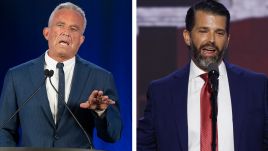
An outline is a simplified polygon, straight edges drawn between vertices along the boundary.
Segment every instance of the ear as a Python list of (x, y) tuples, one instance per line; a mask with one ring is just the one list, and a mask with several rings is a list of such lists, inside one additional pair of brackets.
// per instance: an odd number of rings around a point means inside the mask
[(229, 44), (230, 36), (232, 35), (228, 34), (227, 41), (227, 45), (226, 45), (228, 48)]
[(190, 46), (191, 42), (190, 32), (189, 31), (185, 29), (183, 32), (183, 35), (185, 43), (189, 46)]
[(85, 36), (83, 35), (81, 36), (80, 37), (80, 45), (84, 42), (85, 38)]
[(48, 40), (49, 34), (49, 28), (47, 27), (46, 26), (43, 30), (43, 36), (44, 36), (46, 40)]

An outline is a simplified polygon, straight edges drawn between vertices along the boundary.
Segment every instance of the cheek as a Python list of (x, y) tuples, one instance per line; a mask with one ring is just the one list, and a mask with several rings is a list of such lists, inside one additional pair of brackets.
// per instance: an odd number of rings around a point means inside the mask
[(192, 36), (191, 40), (191, 44), (192, 42), (198, 49), (203, 45), (207, 43), (206, 37), (204, 36)]
[(216, 44), (216, 46), (222, 50), (223, 49), (227, 47), (228, 46), (228, 42), (225, 40), (221, 40), (223, 39), (219, 40)]
[(73, 42), (75, 47), (79, 47), (81, 45), (81, 41), (79, 36), (73, 38)]
[(205, 43), (203, 41), (195, 40), (196, 41), (191, 41), (191, 42), (199, 51), (200, 47)]
[(50, 37), (55, 38), (62, 33), (62, 31), (54, 28), (52, 28), (50, 33)]
[(51, 40), (54, 41), (56, 39), (57, 35), (55, 32), (51, 32), (48, 37), (50, 41)]
[(72, 47), (75, 48), (79, 48), (80, 44), (78, 40), (74, 40), (76, 41), (73, 41)]

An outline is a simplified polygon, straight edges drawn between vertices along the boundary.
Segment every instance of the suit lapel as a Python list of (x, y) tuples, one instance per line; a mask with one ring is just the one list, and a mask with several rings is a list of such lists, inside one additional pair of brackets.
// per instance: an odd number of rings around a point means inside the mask
[(187, 96), (188, 88), (189, 68), (189, 63), (188, 65), (176, 74), (173, 79), (171, 89), (171, 96), (173, 96), (172, 101), (172, 107), (174, 107), (170, 110), (175, 112), (175, 120), (177, 129), (177, 133), (179, 138), (179, 141), (182, 147), (182, 149), (183, 151), (187, 151), (188, 149), (188, 137), (187, 110)]
[(244, 105), (247, 103), (243, 102), (246, 100), (246, 95), (243, 93), (247, 91), (242, 90), (244, 89), (244, 82), (242, 78), (242, 75), (235, 71), (234, 67), (233, 67), (229, 64), (225, 62), (227, 70), (229, 85), (231, 98), (232, 106), (233, 124), (234, 142), (235, 150), (239, 150), (239, 147), (240, 139), (243, 128), (244, 115), (246, 114)]
[[(79, 100), (81, 97), (85, 84), (87, 84), (84, 82), (88, 80), (87, 79), (89, 72), (89, 71), (85, 69), (88, 69), (83, 66), (85, 66), (82, 62), (80, 57), (77, 56), (76, 58), (76, 62), (73, 75), (71, 86), (71, 90), (69, 96), (69, 98), (67, 104), (69, 108), (70, 108), (73, 112), (75, 108), (79, 108), (79, 104), (76, 102), (83, 102), (87, 100)], [(68, 118), (66, 117), (69, 117), (64, 115), (68, 112), (66, 108), (65, 108), (62, 114), (61, 120), (60, 120), (59, 124), (64, 124), (64, 121)], [(89, 93), (88, 96), (90, 95)], [(59, 126), (60, 128), (60, 125)]]
[[(87, 81), (88, 74), (89, 74), (88, 70), (85, 69), (88, 69), (83, 66), (86, 66), (82, 63), (80, 58), (78, 57), (76, 57), (76, 63), (73, 76), (71, 88), (70, 95), (68, 101), (68, 105), (72, 106), (76, 104), (78, 99), (80, 98), (81, 94), (83, 91), (85, 84), (86, 84), (85, 81)], [(85, 101), (87, 100), (83, 100), (83, 102)], [(90, 95), (89, 93), (88, 95)]]
[[(178, 137), (182, 147), (182, 150), (187, 151), (188, 149), (188, 137), (187, 114), (187, 101), (189, 73), (189, 66), (188, 64), (185, 68), (178, 72), (177, 73), (174, 77), (171, 87), (171, 92), (173, 97), (172, 102), (172, 109), (175, 113), (175, 118), (177, 130)], [(243, 101), (246, 100), (245, 97), (243, 85), (243, 80), (241, 80), (241, 75), (235, 71), (232, 66), (225, 62), (227, 70), (231, 98), (232, 106), (233, 122), (234, 142), (235, 150), (239, 150), (239, 142), (243, 128), (244, 116), (242, 116), (246, 114), (244, 105)]]
[[(38, 58), (35, 60), (34, 60), (32, 65), (29, 69), (30, 75), (32, 80), (33, 86), (34, 89), (38, 88), (40, 85), (41, 80), (43, 83), (44, 75), (44, 54)], [(38, 97), (41, 100), (36, 100), (41, 102), (41, 106), (43, 111), (48, 119), (48, 120), (51, 124), (51, 125), (55, 127), (55, 125), (50, 108), (48, 99), (46, 89), (46, 84), (44, 84), (41, 88), (39, 93), (37, 93)]]

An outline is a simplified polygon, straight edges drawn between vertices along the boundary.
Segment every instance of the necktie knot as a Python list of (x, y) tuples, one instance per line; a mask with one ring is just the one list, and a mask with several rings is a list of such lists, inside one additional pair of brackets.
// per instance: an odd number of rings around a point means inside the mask
[(60, 63), (57, 63), (56, 67), (60, 69), (62, 69), (64, 66), (64, 64), (59, 62)]

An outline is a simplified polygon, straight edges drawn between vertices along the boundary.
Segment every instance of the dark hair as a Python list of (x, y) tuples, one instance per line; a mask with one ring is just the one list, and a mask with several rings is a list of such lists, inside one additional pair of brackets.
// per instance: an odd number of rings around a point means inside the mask
[(186, 29), (191, 32), (195, 24), (195, 13), (198, 11), (202, 11), (226, 17), (226, 29), (227, 33), (229, 33), (230, 23), (230, 14), (226, 7), (222, 4), (213, 0), (204, 0), (206, 1), (202, 1), (191, 6), (187, 12), (186, 19), (185, 18), (186, 25)]

